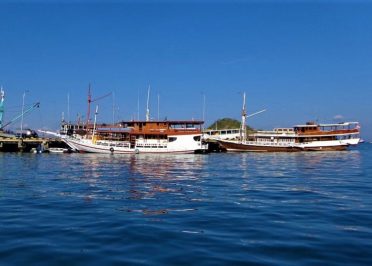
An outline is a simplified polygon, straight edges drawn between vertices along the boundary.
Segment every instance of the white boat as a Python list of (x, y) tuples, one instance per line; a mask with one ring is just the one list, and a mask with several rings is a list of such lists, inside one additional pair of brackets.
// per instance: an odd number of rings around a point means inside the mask
[(192, 153), (206, 150), (207, 146), (202, 143), (202, 133), (201, 129), (202, 121), (129, 121), (111, 125), (96, 125), (92, 128), (88, 128), (83, 135), (75, 134), (62, 138), (64, 142), (72, 148), (81, 152), (104, 153)]
[(52, 148), (47, 149), (47, 152), (52, 153), (58, 153), (56, 154), (63, 153), (68, 153), (72, 152), (71, 149), (65, 148), (54, 147)]
[(292, 128), (278, 128), (271, 131), (257, 131), (251, 134), (247, 135), (245, 121), (246, 121), (245, 100), (245, 94), (244, 94), (242, 118), (241, 130), (240, 137), (234, 140), (217, 140), (227, 151), (248, 151), (271, 152), (276, 152), (313, 151), (344, 150), (351, 146), (357, 145), (360, 141), (360, 127), (359, 122), (349, 122), (329, 124), (317, 124), (313, 122), (309, 122), (304, 125), (297, 125)]

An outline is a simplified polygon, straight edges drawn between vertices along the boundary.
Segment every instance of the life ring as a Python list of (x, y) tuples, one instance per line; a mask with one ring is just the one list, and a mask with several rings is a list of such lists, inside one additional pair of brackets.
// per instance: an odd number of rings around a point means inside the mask
[(110, 150), (111, 153), (114, 153), (114, 148), (111, 147)]
[(138, 154), (139, 154), (139, 149), (135, 149), (135, 153)]

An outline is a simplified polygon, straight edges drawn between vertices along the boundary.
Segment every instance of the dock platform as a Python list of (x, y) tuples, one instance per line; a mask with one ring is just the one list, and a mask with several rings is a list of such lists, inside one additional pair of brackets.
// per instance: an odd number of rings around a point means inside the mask
[(37, 149), (41, 147), (43, 148), (41, 149), (47, 149), (51, 147), (66, 147), (66, 145), (61, 139), (57, 138), (16, 138), (18, 137), (8, 138), (0, 137), (0, 152), (29, 152), (33, 149)]

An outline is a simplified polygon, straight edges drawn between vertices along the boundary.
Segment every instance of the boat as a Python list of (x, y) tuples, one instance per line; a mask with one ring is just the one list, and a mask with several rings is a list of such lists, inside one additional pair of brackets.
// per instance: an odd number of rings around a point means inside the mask
[(360, 126), (359, 122), (347, 122), (327, 124), (320, 124), (313, 122), (308, 122), (303, 125), (296, 125), (291, 128), (277, 128), (271, 131), (256, 131), (247, 135), (246, 132), (246, 126), (245, 93), (244, 95), (242, 117), (242, 121), (240, 131), (240, 136), (233, 140), (217, 140), (220, 145), (228, 151), (276, 152), (320, 151), (333, 151), (346, 150), (348, 147), (357, 145), (360, 141)]
[(85, 130), (81, 130), (70, 135), (65, 135), (62, 139), (65, 143), (73, 149), (81, 152), (121, 154), (132, 153), (194, 153), (207, 150), (207, 146), (202, 142), (202, 132), (201, 128), (203, 121), (188, 120), (174, 121), (124, 121), (113, 125), (102, 124), (98, 125), (94, 124), (93, 129), (88, 126)]
[(356, 146), (359, 142), (359, 135), (358, 122), (348, 122), (333, 124), (318, 124), (311, 122), (309, 122), (304, 125), (297, 125), (292, 128), (277, 128), (272, 131), (258, 131), (248, 135), (246, 139), (242, 141), (238, 140), (217, 140), (227, 151), (239, 151), (284, 152), (307, 151), (345, 150), (350, 146)]
[(67, 148), (56, 147), (52, 147), (46, 150), (46, 151), (50, 153), (54, 153), (58, 154), (65, 153), (71, 153), (72, 151), (71, 149)]
[(139, 120), (122, 121), (118, 123), (106, 124), (97, 124), (98, 105), (97, 104), (94, 119), (94, 124), (90, 123), (90, 106), (91, 102), (96, 101), (91, 99), (91, 91), (89, 85), (88, 94), (88, 104), (87, 121), (85, 125), (78, 124), (74, 125), (62, 121), (62, 127), (60, 132), (61, 138), (71, 149), (81, 152), (118, 154), (139, 153), (205, 153), (209, 147), (204, 142), (202, 136), (202, 126), (205, 121), (197, 120), (169, 120), (165, 119), (164, 121), (150, 119), (149, 101), (150, 93), (150, 87), (149, 85), (147, 96), (146, 116), (145, 120)]

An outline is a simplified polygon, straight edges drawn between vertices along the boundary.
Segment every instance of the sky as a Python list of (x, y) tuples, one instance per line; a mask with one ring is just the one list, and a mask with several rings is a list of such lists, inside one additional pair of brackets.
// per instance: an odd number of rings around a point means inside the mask
[[(86, 120), (88, 87), (91, 83), (92, 99), (111, 94), (92, 103), (92, 110), (99, 106), (98, 121), (110, 123), (114, 121), (145, 118), (147, 91), (150, 85), (150, 110), (152, 119), (205, 119), (207, 127), (218, 119), (228, 117), (240, 120), (243, 93), (245, 91), (248, 114), (264, 109), (268, 111), (248, 119), (247, 124), (258, 129), (271, 129), (277, 127), (289, 127), (311, 121), (323, 123), (349, 121), (360, 121), (363, 139), (372, 140), (372, 1), (48, 1), (0, 1), (0, 84), (6, 93), (4, 123), (21, 113), (23, 98), (26, 107), (40, 101), (40, 108), (34, 110), (25, 117), (23, 126), (38, 129), (58, 130), (63, 112), (65, 118), (75, 122), (79, 116)], [(21, 127), (18, 120), (11, 127)]]

